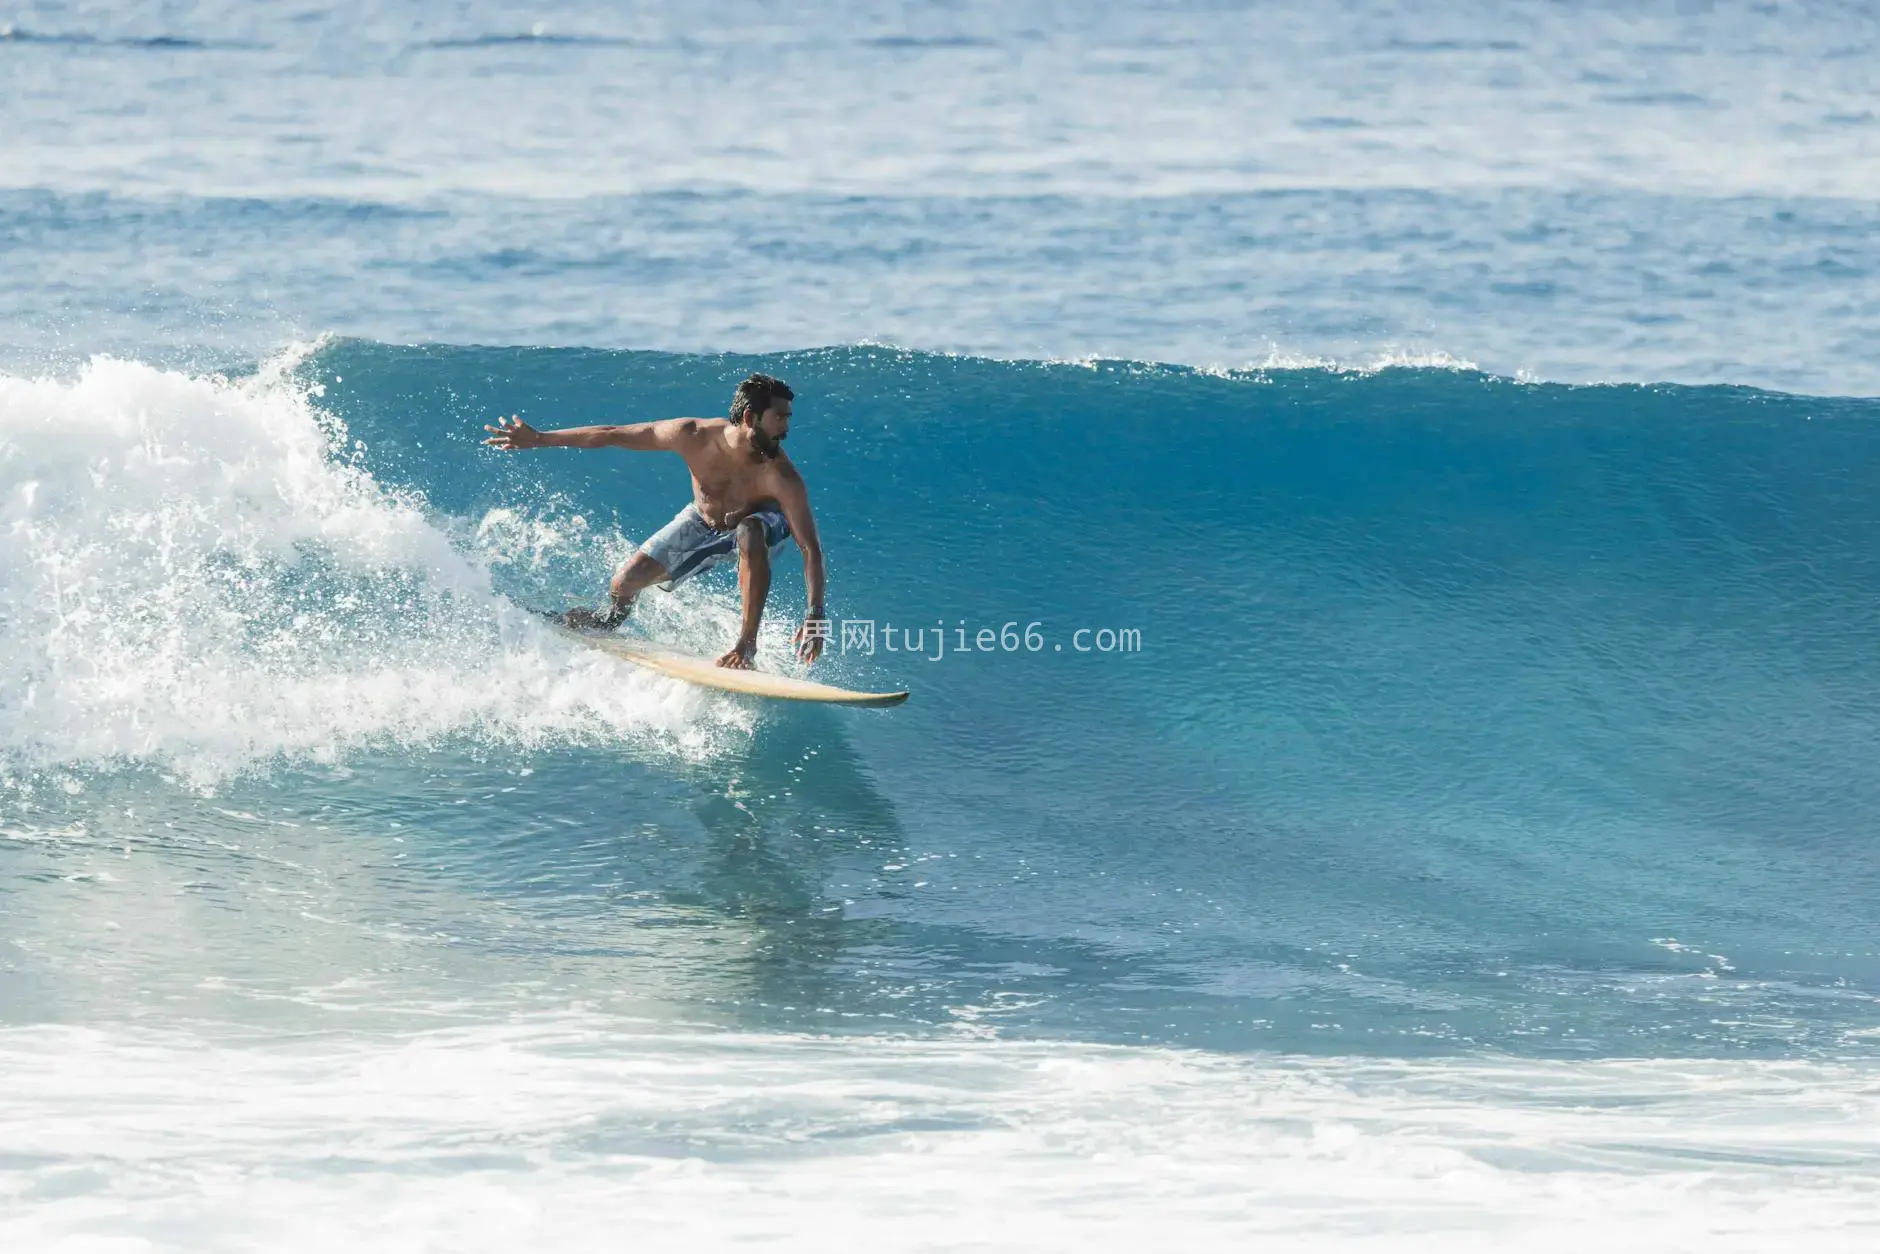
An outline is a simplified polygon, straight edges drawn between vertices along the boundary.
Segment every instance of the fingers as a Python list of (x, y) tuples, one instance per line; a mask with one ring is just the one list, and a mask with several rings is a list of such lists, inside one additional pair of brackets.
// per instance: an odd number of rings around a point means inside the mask
[(826, 636), (819, 634), (812, 634), (808, 622), (801, 626), (792, 636), (798, 658), (805, 663), (814, 662), (820, 655), (826, 642)]
[(517, 415), (511, 415), (507, 420), (499, 417), (495, 426), (485, 425), (485, 429), (491, 436), (482, 443), (499, 449), (513, 451), (521, 447), (516, 438), (518, 433), (524, 426)]

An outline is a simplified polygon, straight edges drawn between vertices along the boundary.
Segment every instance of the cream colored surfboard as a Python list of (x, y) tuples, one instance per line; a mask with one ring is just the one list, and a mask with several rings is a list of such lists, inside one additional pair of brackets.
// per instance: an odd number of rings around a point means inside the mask
[(741, 670), (719, 667), (712, 661), (611, 634), (580, 632), (559, 624), (552, 624), (557, 632), (581, 643), (654, 672), (705, 687), (774, 699), (869, 707), (885, 707), (901, 704), (910, 695), (905, 691), (885, 693), (863, 693), (817, 682), (753, 670)]

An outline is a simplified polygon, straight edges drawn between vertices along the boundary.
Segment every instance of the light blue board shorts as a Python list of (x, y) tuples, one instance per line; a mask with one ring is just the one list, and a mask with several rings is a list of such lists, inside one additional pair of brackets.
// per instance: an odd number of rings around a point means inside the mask
[[(694, 504), (688, 504), (675, 518), (640, 546), (640, 550), (664, 566), (670, 577), (659, 585), (667, 591), (728, 558), (735, 561), (737, 554), (737, 529), (718, 531), (707, 525)], [(789, 525), (778, 506), (770, 502), (749, 514), (763, 523), (768, 551), (773, 556), (791, 536)]]

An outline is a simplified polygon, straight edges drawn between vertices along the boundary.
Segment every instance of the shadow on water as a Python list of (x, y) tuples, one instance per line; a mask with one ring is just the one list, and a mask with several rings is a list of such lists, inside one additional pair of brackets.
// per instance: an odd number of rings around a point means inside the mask
[(783, 710), (764, 721), (750, 743), (732, 759), (686, 771), (691, 810), (703, 840), (691, 882), (666, 890), (667, 902), (711, 911), (736, 933), (741, 954), (727, 966), (738, 999), (761, 1017), (769, 1007), (785, 1013), (846, 1003), (838, 973), (857, 949), (888, 943), (889, 923), (849, 917), (856, 896), (878, 893), (881, 866), (903, 863), (909, 839), (892, 802), (881, 792), (832, 712), (806, 708)]

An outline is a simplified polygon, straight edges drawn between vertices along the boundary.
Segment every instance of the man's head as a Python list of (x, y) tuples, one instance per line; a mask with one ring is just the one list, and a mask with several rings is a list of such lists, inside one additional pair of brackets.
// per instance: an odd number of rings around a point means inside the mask
[(754, 373), (741, 382), (734, 396), (730, 413), (731, 421), (751, 430), (754, 445), (764, 457), (774, 457), (788, 433), (794, 395), (788, 385), (768, 375)]

